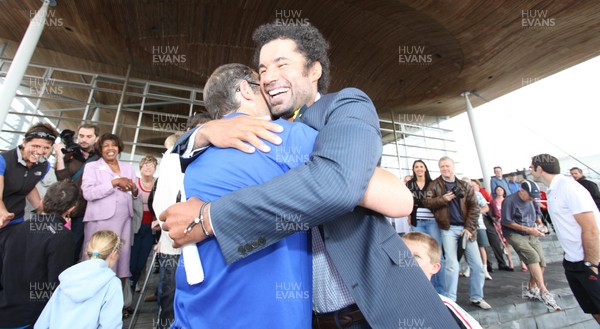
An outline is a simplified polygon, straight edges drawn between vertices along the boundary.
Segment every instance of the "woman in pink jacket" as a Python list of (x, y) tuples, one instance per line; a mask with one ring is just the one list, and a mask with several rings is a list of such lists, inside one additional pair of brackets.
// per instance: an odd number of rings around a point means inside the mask
[[(118, 156), (123, 150), (123, 144), (119, 137), (113, 134), (103, 134), (98, 141), (98, 146), (101, 156), (99, 160), (86, 164), (82, 179), (82, 190), (84, 198), (88, 201), (84, 217), (84, 245), (87, 245), (90, 238), (94, 233), (103, 230), (113, 231), (125, 239), (131, 239), (131, 219), (133, 215), (133, 207), (132, 198), (138, 198), (138, 189), (135, 183), (136, 176), (134, 168), (129, 164), (117, 160)], [(124, 286), (125, 278), (132, 276), (129, 269), (131, 246), (131, 241), (125, 241), (117, 263), (113, 268)], [(87, 255), (82, 255), (82, 259), (87, 259)]]

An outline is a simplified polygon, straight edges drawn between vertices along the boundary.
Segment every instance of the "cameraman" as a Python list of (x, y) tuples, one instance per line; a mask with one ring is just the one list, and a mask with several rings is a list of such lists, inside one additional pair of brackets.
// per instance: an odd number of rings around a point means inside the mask
[(476, 239), (480, 209), (473, 189), (469, 184), (457, 179), (454, 174), (454, 161), (450, 158), (445, 156), (438, 161), (441, 176), (434, 180), (428, 185), (423, 203), (427, 207), (433, 212), (437, 223), (441, 230), (442, 244), (445, 255), (445, 296), (456, 302), (459, 273), (459, 262), (457, 254), (458, 249), (463, 247), (462, 238), (468, 238), (464, 252), (468, 264), (471, 270), (471, 275), (469, 285), (470, 300), (472, 304), (483, 309), (490, 309), (491, 307), (483, 298), (484, 271)]
[[(79, 126), (77, 130), (77, 144), (73, 140), (72, 131), (65, 130), (61, 134), (61, 143), (54, 144), (54, 148), (56, 159), (56, 164), (55, 173), (58, 181), (68, 179), (75, 182), (81, 191), (82, 176), (85, 164), (97, 160), (98, 156), (95, 147), (99, 137), (99, 130), (98, 126), (87, 123)], [(83, 197), (80, 190), (76, 209), (71, 214), (71, 229), (75, 238), (75, 261), (79, 260), (83, 239), (83, 217), (85, 213), (87, 202)]]

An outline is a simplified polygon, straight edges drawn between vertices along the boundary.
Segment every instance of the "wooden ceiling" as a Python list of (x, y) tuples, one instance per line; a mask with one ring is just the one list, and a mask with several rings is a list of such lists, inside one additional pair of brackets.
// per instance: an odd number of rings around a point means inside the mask
[[(201, 87), (214, 69), (220, 65), (232, 62), (251, 64), (254, 46), (250, 36), (258, 25), (279, 19), (282, 24), (309, 22), (319, 28), (331, 44), (331, 92), (349, 86), (361, 88), (373, 99), (381, 117), (387, 117), (390, 111), (431, 116), (452, 116), (464, 111), (464, 100), (459, 94), (466, 90), (475, 90), (488, 100), (492, 100), (537, 79), (543, 78), (600, 54), (600, 1), (594, 0), (492, 0), (306, 0), (300, 1), (246, 0), (57, 0), (57, 6), (51, 7), (50, 18), (61, 20), (53, 26), (47, 26), (40, 40), (32, 62), (84, 70), (125, 75), (127, 65), (131, 64), (133, 77)], [(3, 57), (12, 57), (27, 27), (32, 12), (40, 8), (41, 0), (0, 1), (0, 38), (10, 42)], [(179, 62), (156, 65), (156, 56), (166, 52), (179, 56)], [(473, 96), (472, 101), (475, 106), (481, 104), (481, 100)]]

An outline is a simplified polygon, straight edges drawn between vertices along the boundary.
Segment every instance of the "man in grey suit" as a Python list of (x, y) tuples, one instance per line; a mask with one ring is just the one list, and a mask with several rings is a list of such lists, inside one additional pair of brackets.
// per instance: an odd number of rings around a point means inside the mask
[[(395, 328), (412, 327), (455, 328), (455, 322), (397, 234), (381, 215), (357, 206), (362, 198), (370, 178), (381, 157), (382, 147), (377, 114), (369, 97), (358, 89), (350, 88), (331, 94), (325, 94), (329, 73), (328, 44), (318, 30), (311, 26), (283, 26), (269, 24), (258, 27), (253, 36), (257, 46), (255, 58), (259, 70), (261, 87), (273, 116), (288, 118), (300, 109), (295, 119), (319, 130), (310, 161), (262, 185), (245, 188), (222, 197), (209, 204), (193, 198), (166, 210), (161, 216), (170, 235), (178, 245), (201, 241), (208, 236), (215, 236), (228, 264), (253, 254), (291, 234), (289, 230), (277, 230), (278, 219), (285, 218), (312, 227), (313, 251), (313, 326), (320, 328)], [(247, 141), (265, 151), (265, 145), (258, 139), (263, 138), (278, 144), (278, 137), (264, 130), (276, 131), (281, 128), (266, 121), (239, 117), (234, 119), (211, 121), (195, 131), (189, 141), (196, 148), (210, 143), (222, 147), (234, 147), (251, 152), (255, 149), (241, 141)], [(196, 216), (202, 227), (183, 233)], [(411, 209), (411, 196), (407, 192), (407, 198), (398, 201), (407, 203), (407, 214)]]

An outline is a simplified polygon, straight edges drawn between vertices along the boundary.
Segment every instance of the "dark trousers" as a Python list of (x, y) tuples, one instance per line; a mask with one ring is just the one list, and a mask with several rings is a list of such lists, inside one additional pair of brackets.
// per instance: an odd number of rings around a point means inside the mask
[[(493, 221), (490, 216), (484, 216), (484, 223), (486, 228), (486, 232), (489, 242), (491, 248), (498, 263), (498, 268), (504, 268), (508, 267), (507, 261), (505, 260), (504, 253), (504, 245), (497, 233), (494, 226)], [(487, 265), (491, 267), (490, 257), (488, 257)]]
[(176, 285), (175, 284), (175, 277), (180, 255), (169, 255), (160, 253), (158, 254), (159, 264), (159, 280), (157, 288), (157, 299), (159, 306), (159, 322), (156, 327), (158, 329), (169, 328), (174, 321), (174, 297)]
[(75, 263), (78, 263), (81, 256), (82, 246), (84, 239), (84, 228), (83, 217), (72, 217), (71, 220), (71, 231), (75, 239)]
[(131, 249), (130, 266), (132, 286), (135, 287), (145, 266), (146, 266), (147, 260), (154, 243), (154, 236), (152, 235), (151, 224), (142, 224), (138, 232), (134, 236), (134, 243)]

